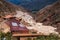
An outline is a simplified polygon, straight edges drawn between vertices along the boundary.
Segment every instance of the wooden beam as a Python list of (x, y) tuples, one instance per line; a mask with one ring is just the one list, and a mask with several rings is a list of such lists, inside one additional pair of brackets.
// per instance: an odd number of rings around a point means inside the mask
[(36, 37), (41, 35), (43, 34), (14, 34), (11, 36), (15, 36), (26, 37)]

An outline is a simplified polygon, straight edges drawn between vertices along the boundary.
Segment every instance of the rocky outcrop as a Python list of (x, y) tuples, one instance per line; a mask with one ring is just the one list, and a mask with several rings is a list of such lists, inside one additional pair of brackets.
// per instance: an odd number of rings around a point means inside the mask
[(36, 14), (35, 18), (37, 22), (41, 22), (45, 25), (53, 25), (51, 26), (56, 27), (58, 32), (60, 33), (60, 1), (55, 2), (54, 4), (46, 6), (46, 7), (42, 9)]
[(7, 21), (2, 21), (4, 22), (0, 22), (0, 31), (2, 31), (3, 33), (12, 32), (10, 30), (10, 26), (8, 26), (5, 22)]

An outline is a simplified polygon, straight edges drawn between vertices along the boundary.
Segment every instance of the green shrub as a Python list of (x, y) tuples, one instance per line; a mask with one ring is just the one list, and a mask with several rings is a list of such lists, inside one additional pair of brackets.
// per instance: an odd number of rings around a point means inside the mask
[[(38, 37), (35, 39), (33, 40), (60, 40), (60, 37), (58, 35), (54, 34), (49, 34), (51, 35), (47, 36), (42, 35)], [(3, 40), (1, 39), (6, 38), (6, 40), (11, 40), (12, 38), (12, 34), (10, 33), (5, 34), (5, 33), (0, 32), (0, 40)], [(29, 40), (31, 40), (31, 38), (26, 39)]]
[(60, 36), (59, 38), (58, 35), (54, 35), (52, 34), (48, 36), (42, 36), (44, 35), (37, 37), (37, 40), (60, 40)]
[(8, 32), (7, 34), (0, 32), (0, 39), (3, 40), (3, 38), (6, 38), (6, 40), (11, 40), (12, 34)]

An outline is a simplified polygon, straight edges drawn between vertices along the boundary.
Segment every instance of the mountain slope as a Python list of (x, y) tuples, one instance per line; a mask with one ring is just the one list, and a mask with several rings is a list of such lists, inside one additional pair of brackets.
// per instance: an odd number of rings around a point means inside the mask
[(4, 16), (9, 14), (13, 14), (11, 15), (16, 14), (16, 10), (19, 10), (25, 12), (29, 12), (22, 7), (21, 6), (19, 7), (15, 5), (5, 1), (6, 0), (0, 0), (0, 16)]
[(7, 1), (17, 5), (20, 6), (24, 7), (24, 8), (29, 10), (30, 11), (36, 12), (37, 11), (43, 8), (47, 5), (51, 4), (57, 1), (58, 0), (5, 0)]
[[(22, 9), (16, 6), (6, 2), (4, 0), (0, 0), (0, 9), (3, 9), (1, 10), (0, 11), (0, 15), (4, 16), (4, 18), (8, 15), (14, 15), (12, 16), (16, 17), (16, 19), (20, 20), (18, 19), (23, 19), (19, 22), (23, 25), (26, 26), (29, 30), (32, 29), (36, 30), (38, 34), (39, 33), (42, 33), (44, 35), (49, 35), (51, 33), (59, 33), (55, 31), (57, 29), (52, 26), (46, 26), (41, 23), (35, 21), (31, 15), (29, 14), (30, 13), (24, 10), (23, 11), (23, 7)], [(6, 29), (6, 26), (3, 25), (3, 23), (6, 24), (5, 22), (9, 19), (5, 19), (7, 20), (2, 20), (4, 21), (0, 22), (0, 30), (2, 26), (3, 29), (2, 28), (3, 31), (7, 30), (6, 32), (9, 31), (7, 29), (9, 28)], [(3, 30), (4, 28), (5, 30)], [(5, 17), (5, 15), (6, 15), (6, 16)], [(27, 24), (26, 25), (26, 23), (27, 23)], [(28, 24), (30, 25), (27, 25)], [(47, 28), (48, 28), (48, 29), (47, 30)]]
[[(15, 17), (14, 15), (18, 14), (17, 13), (17, 11), (22, 11), (19, 13), (23, 12), (24, 13), (27, 12), (28, 15), (29, 11), (28, 13), (27, 10), (26, 10), (22, 7), (19, 7), (15, 5), (9, 3), (4, 0), (0, 0), (0, 30), (5, 33), (7, 33), (9, 31), (10, 33), (10, 26), (8, 26), (5, 22), (9, 19), (4, 19), (6, 16), (11, 15)], [(20, 15), (21, 15), (21, 14), (20, 13)]]
[(60, 1), (57, 2), (51, 5), (49, 5), (42, 9), (36, 14), (35, 18), (37, 22), (41, 22), (45, 25), (51, 25), (57, 28), (57, 30), (60, 34)]

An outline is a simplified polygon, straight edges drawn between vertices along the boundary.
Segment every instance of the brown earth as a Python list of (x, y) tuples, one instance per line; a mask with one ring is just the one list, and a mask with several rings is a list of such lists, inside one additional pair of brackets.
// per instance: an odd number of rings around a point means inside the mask
[(60, 34), (60, 1), (55, 2), (54, 4), (50, 5), (47, 6), (36, 13), (35, 18), (36, 22), (40, 22), (44, 24), (45, 25), (51, 25), (57, 28), (57, 30)]

